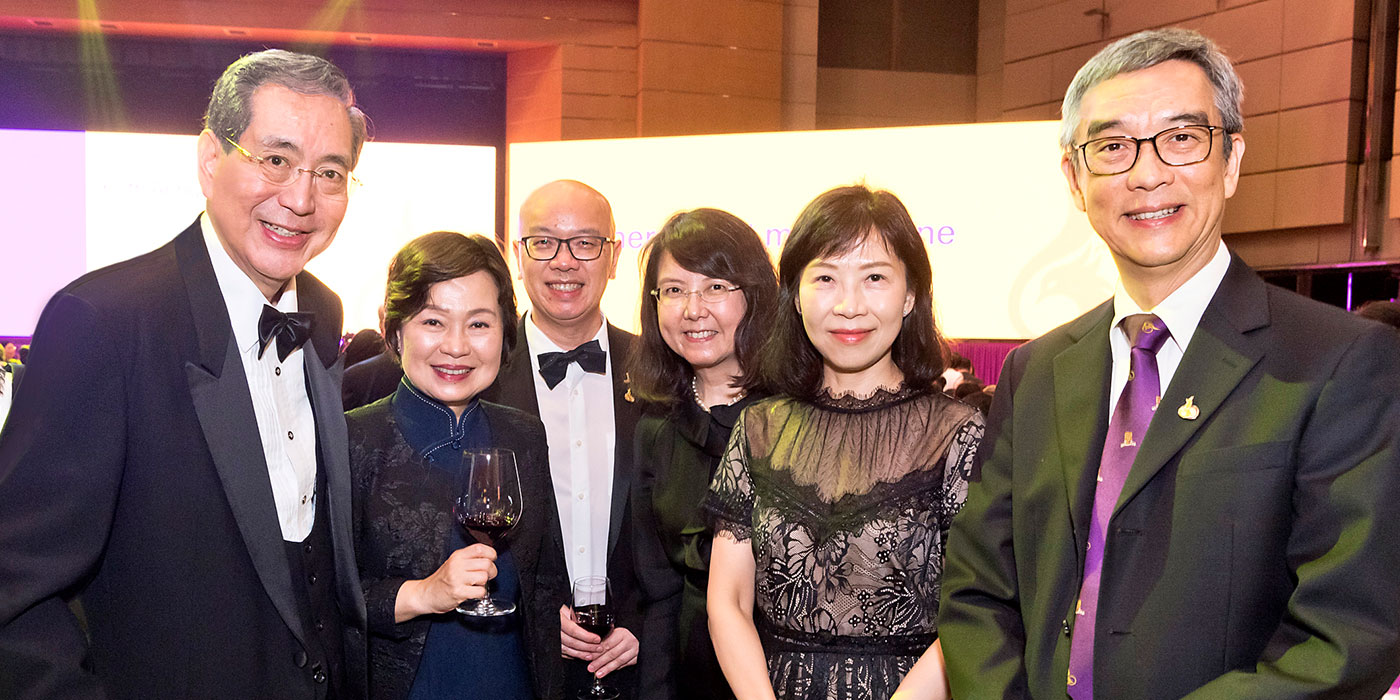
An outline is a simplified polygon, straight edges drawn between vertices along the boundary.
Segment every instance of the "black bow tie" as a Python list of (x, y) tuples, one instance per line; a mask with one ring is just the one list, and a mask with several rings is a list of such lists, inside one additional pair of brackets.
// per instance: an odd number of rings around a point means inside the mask
[(543, 353), (538, 356), (540, 368), (539, 372), (549, 389), (554, 389), (565, 377), (570, 363), (576, 363), (587, 373), (606, 374), (607, 355), (602, 349), (599, 341), (595, 339), (566, 352), (553, 352)]
[(277, 343), (277, 353), (280, 361), (285, 361), (288, 356), (309, 339), (314, 322), (314, 314), (310, 312), (300, 312), (284, 313), (265, 303), (258, 325), (259, 341), (258, 358), (261, 358), (275, 336)]

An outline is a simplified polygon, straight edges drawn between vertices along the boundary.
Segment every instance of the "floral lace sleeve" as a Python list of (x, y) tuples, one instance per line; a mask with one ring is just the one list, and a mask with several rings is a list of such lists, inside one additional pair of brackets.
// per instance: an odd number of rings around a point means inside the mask
[(749, 453), (746, 435), (745, 423), (750, 414), (750, 410), (745, 410), (736, 421), (724, 456), (716, 470), (704, 506), (708, 522), (716, 534), (728, 533), (737, 541), (747, 541), (752, 537), (754, 496), (749, 466)]
[(940, 525), (942, 537), (945, 543), (952, 518), (961, 510), (966, 501), (971, 468), (985, 431), (985, 423), (980, 413), (975, 413), (958, 429), (948, 450), (944, 467)]

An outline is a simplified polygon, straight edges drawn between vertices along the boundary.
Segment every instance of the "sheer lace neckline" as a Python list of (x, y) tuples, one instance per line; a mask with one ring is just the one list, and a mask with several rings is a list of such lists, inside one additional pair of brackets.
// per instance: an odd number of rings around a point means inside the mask
[(859, 413), (883, 408), (904, 402), (925, 393), (912, 388), (901, 381), (895, 388), (880, 386), (869, 396), (862, 397), (852, 393), (833, 394), (832, 389), (824, 388), (811, 402), (821, 408), (840, 412)]

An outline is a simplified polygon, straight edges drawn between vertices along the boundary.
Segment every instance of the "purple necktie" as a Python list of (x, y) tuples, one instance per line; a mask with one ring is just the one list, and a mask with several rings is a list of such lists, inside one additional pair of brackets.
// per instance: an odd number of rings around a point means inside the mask
[(1086, 554), (1083, 581), (1075, 613), (1076, 617), (1071, 644), (1067, 692), (1075, 700), (1093, 700), (1093, 659), (1096, 611), (1104, 555), (1107, 527), (1132, 465), (1161, 397), (1160, 380), (1155, 354), (1171, 334), (1159, 318), (1150, 314), (1136, 314), (1123, 319), (1122, 324), (1131, 346), (1128, 379), (1111, 417), (1102, 455), (1095, 493)]

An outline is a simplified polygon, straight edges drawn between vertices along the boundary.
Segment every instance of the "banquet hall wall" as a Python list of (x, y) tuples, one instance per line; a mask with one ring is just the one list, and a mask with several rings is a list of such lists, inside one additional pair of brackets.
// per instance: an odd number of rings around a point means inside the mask
[[(937, 21), (908, 8), (938, 5), (930, 0), (869, 0), (864, 13), (840, 15), (850, 0), (529, 0), (312, 2), (303, 0), (251, 0), (234, 4), (207, 0), (111, 0), (93, 15), (90, 3), (34, 0), (0, 11), (0, 32), (37, 36), (84, 33), (108, 37), (163, 37), (206, 42), (331, 43), (375, 51), (416, 50), (505, 57), (503, 144), (533, 141), (1058, 118), (1059, 99), (1078, 65), (1107, 43), (1140, 29), (1172, 25), (1195, 27), (1217, 40), (1237, 63), (1246, 85), (1246, 155), (1243, 176), (1224, 223), (1228, 244), (1261, 270), (1387, 264), (1400, 259), (1400, 221), (1387, 214), (1363, 247), (1357, 210), (1366, 137), (1381, 135), (1388, 167), (1394, 125), (1385, 123), (1382, 134), (1366, 134), (1371, 0), (971, 0), (941, 3), (958, 11)], [(961, 42), (975, 25), (976, 42), (964, 42), (969, 61), (910, 67), (899, 60), (927, 46)], [(889, 47), (885, 65), (830, 57), (832, 47), (845, 44), (847, 57)], [(1400, 213), (1400, 187), (1384, 184), (1387, 209)]]

